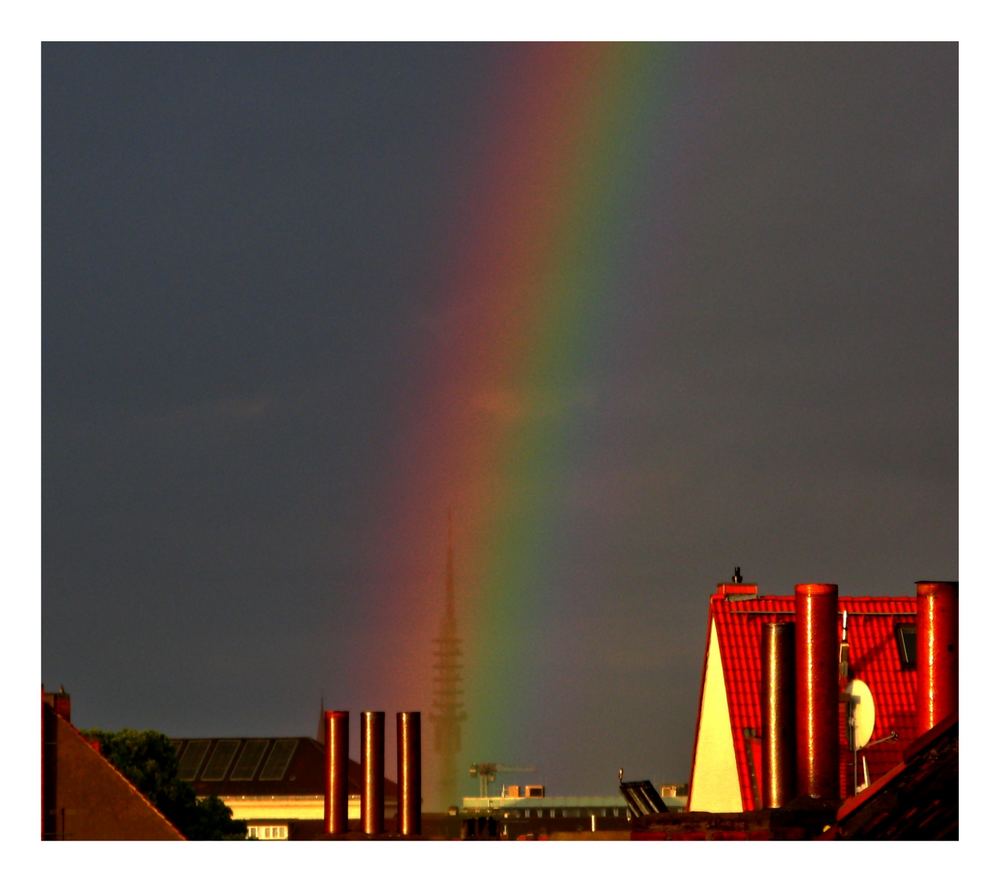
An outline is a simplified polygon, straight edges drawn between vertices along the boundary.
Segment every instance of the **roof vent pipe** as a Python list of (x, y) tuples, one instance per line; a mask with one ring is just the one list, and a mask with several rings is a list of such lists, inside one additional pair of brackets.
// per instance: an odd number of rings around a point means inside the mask
[(420, 712), (396, 712), (397, 773), (399, 786), (398, 809), (398, 832), (403, 836), (419, 836), (421, 832), (421, 753)]
[(324, 716), (324, 833), (329, 834), (342, 834), (348, 832), (348, 771), (349, 711), (325, 711)]
[(838, 685), (838, 588), (836, 584), (807, 583), (795, 585), (796, 729), (796, 773), (798, 794), (818, 799), (836, 800), (839, 796), (838, 733), (839, 694)]
[(917, 602), (917, 732), (929, 730), (949, 716), (958, 712), (958, 582), (916, 582)]
[(361, 715), (361, 760), (363, 780), (360, 808), (363, 832), (367, 835), (381, 835), (384, 831), (384, 737), (385, 715), (383, 711), (363, 711)]
[(762, 686), (761, 696), (764, 794), (764, 809), (779, 808), (795, 797), (795, 775), (796, 771), (795, 750), (796, 725), (795, 720), (795, 625), (791, 622), (776, 622), (763, 624), (761, 644)]

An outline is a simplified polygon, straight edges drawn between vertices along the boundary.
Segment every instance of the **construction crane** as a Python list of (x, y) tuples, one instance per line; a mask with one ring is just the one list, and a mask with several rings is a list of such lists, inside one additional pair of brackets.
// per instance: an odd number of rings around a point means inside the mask
[(525, 772), (535, 772), (536, 768), (532, 766), (519, 767), (515, 766), (509, 766), (497, 763), (473, 763), (469, 770), (469, 777), (479, 777), (479, 795), (483, 798), (488, 797), (488, 787), (496, 778), (498, 774)]

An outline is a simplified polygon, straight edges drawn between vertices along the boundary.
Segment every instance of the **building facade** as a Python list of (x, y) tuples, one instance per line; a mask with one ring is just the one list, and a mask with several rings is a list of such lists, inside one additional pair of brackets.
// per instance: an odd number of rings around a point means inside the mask
[[(725, 583), (710, 598), (701, 693), (694, 745), (688, 807), (690, 811), (747, 812), (765, 808), (762, 637), (768, 623), (789, 623), (798, 628), (795, 596), (763, 596), (753, 584)], [(838, 744), (837, 763), (838, 799), (844, 799), (900, 762), (906, 746), (917, 736), (917, 673), (915, 659), (917, 604), (916, 597), (839, 597), (834, 598), (835, 612), (823, 626), (834, 648), (833, 684)], [(849, 742), (849, 698), (843, 691), (838, 697), (836, 690), (860, 680), (871, 694), (874, 718), (869, 739), (861, 749), (853, 751)]]
[(113, 766), (101, 755), (96, 745), (86, 740), (71, 722), (70, 696), (66, 692), (42, 694), (42, 840), (184, 840), (183, 835)]
[[(284, 840), (303, 835), (313, 838), (321, 832), (324, 815), (324, 745), (315, 739), (307, 737), (219, 738), (171, 739), (179, 757), (179, 778), (191, 784), (199, 797), (216, 795), (232, 810), (233, 818), (248, 823), (248, 837), (264, 840)], [(348, 760), (348, 820), (360, 825), (361, 811), (362, 771), (359, 762)], [(397, 808), (397, 788), (395, 782), (385, 778), (384, 785), (386, 818), (394, 818)]]

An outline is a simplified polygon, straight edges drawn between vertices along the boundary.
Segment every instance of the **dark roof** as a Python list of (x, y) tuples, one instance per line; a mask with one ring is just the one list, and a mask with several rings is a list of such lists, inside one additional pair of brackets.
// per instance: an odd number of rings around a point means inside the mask
[(882, 840), (958, 840), (958, 716), (952, 716), (914, 741), (906, 750), (902, 761), (863, 792), (845, 802), (838, 812), (836, 822), (822, 837), (827, 839)]
[(805, 799), (799, 807), (730, 813), (698, 811), (694, 812), (662, 813), (635, 818), (631, 826), (631, 840), (708, 841), (743, 840), (776, 841), (803, 840), (815, 838), (834, 816), (835, 806)]
[[(322, 743), (310, 737), (258, 738), (235, 737), (223, 738), (172, 739), (178, 756), (180, 778), (191, 783), (198, 796), (249, 796), (253, 795), (314, 796), (324, 793), (324, 748)], [(348, 792), (352, 797), (362, 792), (362, 772), (359, 762), (348, 760)], [(396, 797), (396, 783), (385, 778), (384, 786), (386, 799)]]
[[(865, 748), (864, 754), (872, 780), (900, 761), (904, 747), (916, 737), (916, 669), (901, 660), (896, 632), (897, 625), (916, 623), (916, 596), (886, 597), (838, 596), (838, 613), (848, 612), (848, 636), (851, 676), (862, 679), (870, 688), (877, 707), (872, 743), (897, 732), (899, 738)], [(762, 725), (760, 697), (761, 678), (760, 643), (763, 623), (795, 620), (795, 596), (766, 596), (757, 594), (757, 585), (721, 585), (710, 599), (706, 660), (712, 624), (716, 625), (744, 811), (757, 809), (750, 757), (759, 754)], [(849, 763), (844, 712), (841, 706), (841, 795), (847, 795), (854, 787), (848, 787)], [(837, 627), (837, 639), (840, 643), (840, 619), (830, 627)]]

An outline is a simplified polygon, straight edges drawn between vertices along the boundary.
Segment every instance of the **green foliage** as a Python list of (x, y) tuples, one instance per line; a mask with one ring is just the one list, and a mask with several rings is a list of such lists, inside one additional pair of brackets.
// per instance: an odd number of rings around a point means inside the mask
[(102, 755), (122, 773), (189, 840), (245, 839), (246, 835), (246, 823), (232, 819), (232, 811), (214, 795), (199, 801), (192, 787), (178, 778), (178, 759), (173, 746), (167, 737), (160, 732), (125, 729), (117, 732), (90, 730), (81, 732), (86, 739), (98, 741)]
[(192, 840), (245, 840), (247, 835), (247, 826), (245, 822), (232, 820), (232, 810), (216, 796), (213, 795), (197, 802), (197, 810), (189, 819), (189, 825), (185, 835)]

